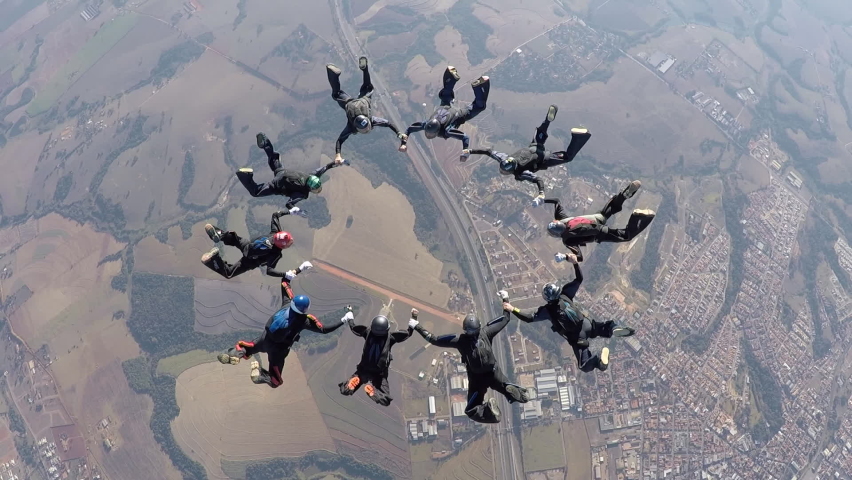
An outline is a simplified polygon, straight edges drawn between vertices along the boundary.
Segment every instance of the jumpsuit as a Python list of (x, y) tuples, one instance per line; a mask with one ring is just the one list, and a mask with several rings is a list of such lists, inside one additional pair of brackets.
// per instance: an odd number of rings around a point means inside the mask
[(393, 399), (390, 395), (388, 382), (389, 366), (392, 360), (391, 349), (395, 344), (400, 343), (408, 339), (414, 331), (410, 328), (406, 331), (390, 332), (386, 335), (379, 336), (371, 333), (370, 327), (362, 325), (356, 325), (353, 320), (347, 321), (351, 330), (355, 335), (364, 338), (365, 342), (362, 353), (361, 359), (350, 379), (339, 384), (341, 395), (353, 395), (363, 384), (371, 384), (364, 388), (369, 397), (378, 404), (388, 406)]
[(630, 241), (647, 228), (655, 217), (651, 216), (631, 214), (626, 228), (618, 229), (609, 228), (605, 224), (610, 217), (620, 212), (626, 199), (623, 192), (612, 197), (607, 203), (602, 210), (595, 214), (570, 217), (565, 213), (558, 199), (553, 198), (545, 199), (544, 203), (554, 204), (554, 216), (557, 221), (568, 220), (566, 224), (567, 228), (561, 235), (562, 241), (565, 246), (571, 248), (585, 245), (589, 242), (626, 242)]
[(278, 277), (283, 277), (285, 273), (274, 269), (281, 257), (281, 250), (272, 243), (272, 235), (281, 231), (279, 216), (290, 214), (287, 210), (273, 213), (271, 221), (270, 233), (247, 240), (232, 231), (225, 232), (221, 238), (223, 243), (240, 249), (243, 257), (234, 264), (230, 264), (218, 255), (206, 264), (210, 269), (229, 279), (256, 268), (265, 265), (267, 275)]

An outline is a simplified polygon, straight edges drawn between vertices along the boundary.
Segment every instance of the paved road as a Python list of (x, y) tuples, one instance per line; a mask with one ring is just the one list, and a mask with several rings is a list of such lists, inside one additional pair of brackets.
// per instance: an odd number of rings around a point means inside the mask
[[(444, 176), (433, 170), (430, 157), (418, 141), (413, 139), (408, 142), (408, 153), (417, 172), (435, 201), (457, 242), (463, 248), (464, 254), (470, 261), (474, 284), (477, 291), (475, 302), (484, 319), (489, 320), (500, 313), (499, 302), (496, 296), (496, 286), (486, 280), (490, 273), (484, 264), (479, 254), (482, 247), (475, 234), (469, 234), (468, 229), (472, 229), (472, 222), (461, 204), (461, 199), (454, 194), (454, 190), (446, 181)], [(496, 478), (503, 480), (512, 480), (524, 478), (520, 461), (520, 451), (514, 434), (514, 420), (511, 415), (505, 415), (502, 423), (497, 427), (491, 428), (498, 446), (493, 453), (495, 463), (499, 465)], [(346, 20), (342, 12), (340, 0), (334, 0), (332, 4), (334, 9), (333, 13), (340, 37), (347, 51), (353, 58), (366, 53), (357, 40), (353, 26)], [(382, 77), (371, 71), (376, 95), (373, 100), (381, 104), (383, 114), (400, 127), (408, 124), (402, 121), (401, 115), (394, 104), (387, 100), (392, 99)], [(496, 346), (496, 355), (501, 367), (505, 369), (507, 365), (503, 347), (503, 335), (497, 337)], [(500, 396), (502, 410), (507, 413), (511, 412), (511, 406)]]

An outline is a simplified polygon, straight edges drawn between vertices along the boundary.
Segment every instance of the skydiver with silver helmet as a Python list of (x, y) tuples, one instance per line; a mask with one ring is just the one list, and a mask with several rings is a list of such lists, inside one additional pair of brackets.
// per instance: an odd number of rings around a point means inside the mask
[(453, 138), (461, 140), (463, 144), (463, 150), (460, 160), (464, 161), (470, 156), (469, 143), (469, 137), (457, 128), (485, 110), (490, 89), (490, 81), (488, 76), (482, 76), (471, 83), (474, 95), (474, 102), (467, 104), (455, 103), (454, 88), (460, 77), (454, 66), (448, 66), (443, 75), (443, 86), (438, 95), (441, 103), (435, 110), (430, 119), (424, 122), (416, 122), (409, 126), (405, 133), (405, 138), (401, 138), (400, 151), (404, 152), (407, 148), (407, 137), (413, 133), (423, 131), (427, 139), (442, 138), (446, 139)]
[(457, 349), (466, 368), (469, 383), (468, 394), (468, 401), (465, 412), (468, 417), (477, 422), (484, 423), (499, 423), (502, 415), (496, 399), (492, 397), (486, 401), (485, 396), (489, 388), (501, 393), (510, 402), (526, 403), (529, 399), (527, 389), (510, 383), (498, 366), (492, 347), (492, 340), (496, 334), (503, 330), (510, 320), (510, 312), (505, 310), (503, 316), (495, 319), (483, 327), (474, 314), (468, 314), (462, 322), (463, 334), (436, 336), (420, 325), (416, 318), (409, 319), (409, 327), (414, 329), (430, 343), (439, 347)]
[(603, 371), (609, 367), (609, 348), (603, 348), (599, 356), (592, 353), (589, 348), (589, 339), (595, 338), (626, 337), (634, 335), (635, 329), (611, 321), (601, 322), (591, 317), (587, 311), (574, 301), (574, 299), (583, 280), (582, 272), (574, 254), (569, 254), (567, 259), (574, 264), (575, 278), (560, 288), (554, 282), (544, 285), (542, 294), (546, 304), (537, 308), (521, 310), (510, 304), (507, 291), (498, 292), (504, 302), (503, 309), (511, 312), (520, 320), (527, 323), (549, 320), (552, 324), (551, 328), (570, 343), (573, 349), (579, 369), (585, 373), (597, 369)]
[(285, 361), (293, 344), (298, 341), (303, 330), (324, 334), (333, 332), (344, 324), (344, 319), (325, 326), (318, 318), (308, 312), (310, 307), (310, 299), (305, 295), (294, 295), (290, 283), (300, 273), (312, 268), (312, 263), (305, 261), (296, 269), (287, 271), (281, 283), (282, 307), (269, 318), (260, 336), (253, 342), (240, 340), (226, 352), (218, 355), (217, 359), (224, 364), (236, 365), (243, 359), (248, 359), (258, 353), (267, 353), (269, 369), (262, 368), (256, 359), (251, 362), (250, 379), (257, 384), (266, 384), (273, 388), (279, 387), (283, 382), (282, 374)]
[(544, 183), (534, 172), (567, 163), (572, 161), (589, 139), (591, 135), (588, 129), (580, 127), (571, 128), (571, 141), (565, 151), (553, 152), (545, 150), (544, 144), (548, 137), (547, 130), (551, 122), (555, 119), (558, 109), (557, 105), (550, 105), (545, 119), (540, 126), (536, 128), (536, 134), (527, 148), (521, 149), (509, 155), (501, 152), (497, 152), (490, 148), (486, 149), (470, 149), (471, 154), (487, 155), (499, 162), (500, 173), (504, 175), (513, 175), (516, 181), (528, 181), (536, 184), (538, 188), (538, 193), (532, 204), (537, 206), (543, 203), (545, 194)]
[(236, 174), (239, 180), (248, 191), (252, 197), (263, 197), (273, 195), (280, 195), (289, 197), (286, 206), (288, 210), (295, 206), (298, 202), (307, 198), (310, 193), (320, 193), (322, 189), (322, 175), (329, 169), (348, 163), (342, 159), (337, 159), (317, 169), (311, 173), (305, 173), (284, 168), (281, 163), (279, 153), (274, 151), (273, 145), (265, 134), (261, 132), (256, 135), (257, 146), (265, 151), (268, 159), (268, 164), (274, 175), (273, 180), (263, 184), (259, 184), (254, 181), (252, 168), (241, 168)]
[(242, 256), (235, 264), (230, 264), (221, 257), (220, 249), (216, 247), (204, 254), (201, 259), (202, 263), (212, 270), (229, 279), (256, 268), (265, 266), (267, 275), (277, 277), (283, 277), (286, 272), (274, 270), (282, 255), (282, 250), (290, 247), (294, 241), (292, 236), (289, 232), (283, 231), (280, 225), (280, 217), (285, 215), (294, 214), (300, 211), (299, 207), (294, 207), (288, 210), (274, 212), (271, 219), (270, 233), (245, 240), (233, 231), (224, 231), (211, 224), (205, 224), (205, 231), (213, 242), (235, 247), (241, 251)]
[[(339, 384), (341, 394), (349, 396), (354, 394), (363, 384), (366, 395), (380, 405), (387, 406), (391, 403), (392, 399), (390, 395), (388, 382), (389, 366), (392, 360), (391, 347), (406, 340), (412, 335), (413, 328), (394, 332), (390, 332), (390, 323), (388, 318), (382, 314), (373, 318), (369, 326), (355, 324), (354, 315), (349, 306), (349, 311), (344, 317), (353, 333), (358, 336), (364, 338), (364, 345), (361, 358), (356, 370), (348, 380)], [(411, 318), (416, 320), (418, 313), (417, 309), (412, 309)]]
[(375, 127), (386, 127), (392, 130), (402, 142), (407, 139), (407, 135), (401, 133), (393, 123), (386, 119), (372, 115), (371, 104), (371, 98), (374, 88), (371, 82), (367, 58), (363, 56), (359, 58), (359, 67), (363, 74), (363, 79), (358, 98), (353, 98), (341, 89), (340, 81), (341, 69), (333, 64), (326, 65), (327, 75), (332, 91), (332, 97), (345, 112), (347, 119), (347, 124), (338, 137), (335, 148), (335, 160), (342, 161), (341, 150), (342, 144), (353, 134), (367, 134)]

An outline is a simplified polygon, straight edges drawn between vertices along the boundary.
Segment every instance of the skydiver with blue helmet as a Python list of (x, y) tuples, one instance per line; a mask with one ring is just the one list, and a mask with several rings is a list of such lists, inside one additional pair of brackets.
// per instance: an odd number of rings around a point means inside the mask
[(572, 347), (580, 370), (584, 372), (590, 372), (596, 369), (604, 371), (609, 367), (609, 348), (603, 348), (599, 357), (589, 350), (589, 339), (595, 338), (628, 337), (634, 335), (635, 329), (611, 321), (601, 322), (595, 319), (581, 306), (574, 299), (583, 280), (583, 276), (579, 264), (573, 254), (569, 254), (567, 260), (574, 264), (575, 278), (560, 288), (555, 283), (549, 283), (544, 286), (542, 294), (547, 303), (537, 308), (521, 310), (510, 304), (507, 291), (498, 292), (503, 301), (504, 310), (513, 314), (521, 321), (528, 323), (549, 320), (552, 324), (551, 329), (567, 340)]
[(461, 161), (466, 161), (470, 154), (469, 145), (469, 137), (458, 128), (467, 121), (471, 120), (486, 108), (490, 85), (489, 77), (483, 75), (471, 83), (474, 95), (473, 103), (460, 104), (455, 101), (454, 88), (460, 77), (454, 66), (448, 66), (443, 75), (443, 86), (438, 95), (441, 102), (428, 121), (422, 122), (415, 122), (406, 129), (405, 137), (401, 139), (399, 151), (405, 152), (407, 148), (407, 137), (413, 133), (423, 131), (427, 139), (433, 139), (439, 137), (446, 139), (453, 138), (461, 140), (463, 144), (463, 151), (460, 158)]
[(261, 335), (253, 342), (240, 340), (226, 352), (219, 354), (217, 358), (221, 363), (235, 365), (242, 359), (248, 359), (256, 353), (267, 353), (269, 369), (262, 368), (257, 360), (252, 361), (250, 376), (253, 383), (260, 384), (264, 383), (275, 389), (283, 383), (282, 374), (285, 361), (293, 344), (298, 341), (303, 330), (324, 334), (333, 332), (344, 324), (343, 319), (331, 325), (325, 325), (313, 315), (308, 313), (310, 299), (305, 295), (294, 295), (290, 283), (298, 274), (312, 268), (312, 264), (306, 260), (296, 269), (287, 271), (281, 283), (282, 307), (269, 318)]
[(394, 124), (386, 119), (372, 115), (371, 98), (374, 88), (371, 82), (367, 58), (363, 56), (359, 58), (359, 67), (363, 74), (363, 79), (358, 98), (354, 98), (341, 89), (340, 81), (341, 69), (333, 64), (326, 64), (327, 75), (332, 91), (332, 97), (345, 112), (347, 119), (347, 124), (337, 139), (335, 147), (335, 161), (342, 161), (341, 151), (342, 145), (352, 134), (367, 134), (375, 127), (386, 127), (392, 130), (402, 142), (407, 139), (407, 135), (400, 132)]
[[(344, 317), (353, 333), (365, 340), (360, 361), (355, 371), (348, 380), (339, 384), (341, 394), (349, 396), (354, 394), (363, 384), (366, 395), (379, 405), (388, 406), (392, 400), (390, 394), (388, 382), (389, 368), (392, 358), (391, 350), (394, 345), (405, 341), (413, 334), (413, 327), (403, 330), (391, 332), (389, 319), (384, 315), (379, 315), (373, 318), (369, 326), (355, 324), (354, 315), (349, 307), (349, 311)], [(418, 313), (417, 309), (412, 309), (411, 318), (416, 320)]]
[(409, 328), (413, 328), (431, 344), (439, 347), (457, 349), (466, 368), (469, 382), (468, 401), (465, 412), (468, 417), (477, 422), (484, 423), (499, 423), (502, 415), (497, 403), (496, 398), (492, 397), (486, 401), (485, 396), (489, 388), (501, 393), (510, 402), (526, 403), (529, 399), (527, 390), (517, 385), (511, 384), (499, 368), (492, 347), (492, 340), (510, 321), (510, 312), (505, 310), (503, 315), (483, 326), (473, 313), (468, 315), (462, 321), (463, 333), (437, 336), (420, 326), (416, 318), (409, 319)]
[(509, 155), (501, 152), (497, 152), (490, 148), (486, 149), (472, 149), (469, 153), (486, 155), (498, 161), (501, 174), (514, 176), (517, 181), (528, 181), (536, 184), (538, 188), (538, 194), (532, 204), (537, 206), (543, 203), (545, 195), (544, 182), (533, 173), (566, 163), (571, 162), (590, 138), (591, 135), (587, 128), (577, 127), (571, 129), (571, 141), (565, 151), (553, 152), (545, 150), (544, 144), (548, 137), (547, 130), (551, 122), (555, 119), (558, 109), (557, 105), (550, 105), (546, 118), (536, 130), (536, 134), (527, 148), (521, 149)]

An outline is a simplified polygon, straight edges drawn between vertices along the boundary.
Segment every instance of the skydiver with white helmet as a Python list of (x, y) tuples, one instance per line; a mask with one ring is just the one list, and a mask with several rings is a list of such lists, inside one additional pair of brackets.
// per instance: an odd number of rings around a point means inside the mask
[[(655, 217), (655, 211), (647, 209), (635, 209), (630, 216), (626, 228), (618, 229), (607, 227), (606, 223), (609, 218), (621, 211), (624, 201), (634, 196), (641, 186), (641, 181), (635, 180), (608, 201), (602, 210), (594, 214), (569, 217), (564, 211), (558, 199), (553, 198), (545, 199), (544, 203), (554, 204), (554, 214), (555, 220), (548, 224), (547, 229), (549, 235), (561, 239), (564, 245), (574, 253), (579, 253), (578, 247), (584, 246), (589, 242), (629, 242), (647, 228)], [(559, 253), (554, 256), (557, 262), (565, 261), (568, 254)]]
[(303, 330), (324, 334), (333, 332), (344, 324), (344, 319), (329, 325), (325, 325), (313, 315), (308, 313), (311, 300), (305, 295), (295, 296), (289, 283), (300, 273), (312, 268), (312, 263), (305, 261), (296, 269), (287, 271), (281, 283), (282, 307), (269, 318), (260, 336), (253, 342), (239, 340), (236, 345), (217, 357), (221, 363), (235, 365), (243, 359), (248, 359), (256, 353), (267, 353), (269, 368), (264, 370), (256, 360), (251, 362), (250, 379), (257, 384), (267, 384), (274, 389), (283, 383), (282, 374), (285, 361), (293, 344), (298, 341)]
[(271, 219), (270, 233), (247, 240), (232, 231), (224, 231), (211, 224), (205, 224), (205, 231), (213, 242), (235, 247), (241, 250), (242, 258), (233, 264), (229, 264), (221, 256), (219, 247), (215, 247), (201, 257), (202, 263), (212, 270), (229, 279), (261, 266), (266, 266), (266, 274), (275, 277), (283, 277), (286, 272), (274, 270), (282, 255), (282, 250), (290, 247), (293, 243), (293, 238), (290, 233), (282, 230), (279, 219), (282, 216), (299, 212), (299, 207), (294, 207), (288, 210), (274, 212)]
[[(354, 372), (348, 380), (339, 384), (341, 394), (349, 396), (354, 394), (363, 384), (365, 393), (376, 403), (387, 407), (393, 399), (390, 395), (388, 382), (389, 366), (392, 360), (391, 347), (406, 340), (413, 334), (413, 327), (395, 332), (390, 332), (390, 321), (385, 315), (379, 315), (373, 318), (369, 326), (355, 324), (354, 317), (350, 307), (344, 318), (355, 335), (364, 338), (364, 343), (361, 359)], [(416, 320), (418, 313), (417, 309), (412, 309), (411, 318)]]
[(516, 180), (535, 183), (538, 188), (538, 194), (532, 203), (537, 206), (543, 203), (545, 194), (543, 181), (534, 174), (534, 172), (567, 163), (572, 161), (589, 139), (591, 135), (588, 129), (580, 127), (571, 128), (571, 140), (566, 151), (552, 152), (545, 150), (544, 145), (548, 137), (547, 130), (551, 122), (555, 119), (558, 109), (557, 105), (550, 105), (546, 118), (536, 130), (536, 134), (527, 148), (521, 149), (509, 155), (501, 152), (495, 152), (491, 148), (470, 150), (470, 154), (480, 154), (487, 155), (499, 162), (500, 173), (506, 175), (513, 175)]
[(414, 329), (430, 343), (439, 347), (457, 349), (466, 368), (469, 382), (468, 401), (465, 412), (468, 417), (477, 422), (484, 423), (499, 423), (502, 415), (498, 406), (496, 398), (484, 399), (489, 387), (503, 395), (511, 402), (526, 403), (529, 399), (527, 389), (510, 383), (498, 366), (492, 347), (492, 338), (507, 325), (510, 319), (510, 312), (505, 310), (503, 315), (483, 326), (474, 314), (470, 314), (465, 317), (462, 324), (464, 330), (462, 334), (436, 336), (423, 328), (415, 318), (409, 319), (409, 327)]
[(321, 176), (328, 170), (348, 162), (338, 158), (309, 174), (286, 169), (282, 166), (279, 153), (274, 151), (272, 144), (264, 133), (257, 133), (256, 138), (257, 146), (265, 151), (268, 158), (268, 164), (274, 175), (273, 181), (262, 184), (256, 183), (253, 178), (253, 169), (247, 167), (239, 169), (236, 174), (239, 180), (253, 197), (263, 197), (273, 195), (280, 195), (289, 197), (286, 207), (290, 209), (300, 201), (308, 198), (310, 193), (319, 193), (323, 190)]
[(328, 79), (332, 90), (332, 97), (345, 112), (347, 119), (347, 124), (338, 137), (335, 148), (335, 160), (342, 160), (341, 151), (342, 144), (353, 134), (367, 134), (375, 127), (386, 127), (392, 130), (401, 141), (405, 141), (407, 135), (400, 132), (394, 124), (386, 119), (372, 115), (371, 98), (374, 88), (371, 82), (367, 58), (363, 56), (359, 58), (359, 67), (363, 74), (363, 79), (358, 98), (353, 98), (341, 89), (340, 81), (341, 69), (331, 63), (326, 65)]
[(510, 311), (520, 320), (527, 323), (549, 320), (554, 331), (567, 340), (572, 347), (580, 370), (587, 373), (595, 369), (603, 371), (609, 367), (609, 348), (603, 348), (599, 357), (589, 350), (589, 339), (595, 338), (626, 337), (634, 335), (635, 329), (611, 321), (601, 322), (595, 319), (581, 306), (573, 300), (583, 280), (579, 264), (572, 253), (566, 258), (574, 264), (575, 278), (560, 289), (555, 283), (546, 284), (542, 294), (547, 303), (541, 307), (521, 310), (510, 304), (507, 291), (498, 292), (504, 302), (503, 307), (505, 311)]
[(471, 83), (474, 95), (474, 102), (467, 104), (455, 103), (454, 88), (460, 77), (454, 66), (448, 66), (443, 75), (443, 88), (439, 91), (440, 106), (436, 108), (430, 119), (424, 122), (416, 122), (406, 129), (405, 138), (401, 138), (400, 151), (406, 151), (407, 147), (406, 143), (409, 135), (416, 132), (423, 131), (427, 139), (433, 139), (439, 137), (446, 139), (453, 138), (461, 140), (463, 144), (463, 150), (460, 160), (464, 161), (470, 156), (469, 143), (469, 137), (457, 128), (485, 110), (490, 89), (490, 81), (488, 76), (482, 76)]

